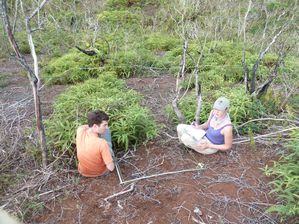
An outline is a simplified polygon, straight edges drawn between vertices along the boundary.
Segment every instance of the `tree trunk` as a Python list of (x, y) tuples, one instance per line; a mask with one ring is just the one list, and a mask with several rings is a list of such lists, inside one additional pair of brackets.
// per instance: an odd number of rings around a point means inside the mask
[(178, 107), (178, 102), (180, 97), (181, 89), (180, 82), (184, 80), (185, 76), (186, 62), (186, 54), (188, 46), (188, 41), (186, 40), (184, 40), (183, 48), (183, 52), (180, 66), (180, 70), (177, 76), (176, 83), (176, 95), (173, 101), (172, 102), (172, 106), (176, 115), (180, 122), (180, 123), (184, 123), (186, 122), (185, 118), (183, 114)]
[[(38, 68), (35, 66), (38, 66), (37, 60), (34, 48), (33, 41), (29, 42), (32, 52), (31, 52), (34, 60), (35, 72), (34, 72), (21, 54), (17, 43), (12, 32), (7, 11), (7, 4), (6, 0), (0, 0), (0, 13), (3, 21), (4, 29), (7, 35), (9, 41), (16, 55), (18, 62), (24, 67), (27, 72), (28, 78), (32, 87), (33, 92), (35, 112), (36, 122), (36, 126), (37, 132), (39, 136), (39, 140), (42, 153), (42, 159), (43, 167), (46, 168), (47, 164), (47, 156), (46, 137), (42, 117), (40, 102), (38, 90), (39, 83), (38, 72)], [(27, 30), (28, 38), (32, 40), (30, 26), (27, 26)], [(25, 22), (29, 24), (29, 19)]]
[(255, 92), (256, 98), (259, 99), (266, 93), (269, 87), (273, 81), (277, 76), (278, 74), (278, 70), (280, 66), (283, 62), (284, 58), (285, 58), (286, 54), (281, 50), (279, 57), (277, 59), (274, 70), (269, 75), (267, 79)]

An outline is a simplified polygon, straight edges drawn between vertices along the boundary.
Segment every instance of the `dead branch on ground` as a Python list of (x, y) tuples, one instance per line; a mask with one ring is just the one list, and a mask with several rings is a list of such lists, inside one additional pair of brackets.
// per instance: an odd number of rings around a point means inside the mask
[(118, 195), (122, 195), (130, 192), (134, 190), (135, 184), (136, 183), (133, 183), (129, 186), (131, 187), (127, 190), (124, 190), (120, 192), (116, 193), (105, 198), (104, 197), (104, 201), (107, 201), (111, 199), (120, 196)]
[(133, 182), (137, 182), (137, 181), (151, 178), (163, 176), (168, 175), (177, 174), (187, 172), (201, 171), (203, 169), (195, 168), (193, 169), (188, 169), (176, 171), (172, 171), (163, 173), (155, 174), (147, 176), (137, 178), (129, 180), (124, 181), (122, 184), (127, 184)]
[(272, 118), (260, 118), (258, 119), (253, 119), (246, 122), (242, 124), (237, 126), (237, 128), (243, 127), (244, 126), (248, 124), (249, 123), (259, 121), (279, 121), (293, 123), (297, 125), (299, 125), (299, 119), (295, 120), (286, 119)]
[[(264, 138), (266, 137), (273, 136), (286, 132), (288, 132), (292, 130), (299, 129), (299, 127), (290, 127), (292, 128), (288, 128), (283, 130), (270, 133), (262, 135), (259, 135), (252, 138), (252, 139), (256, 140), (257, 139)], [(248, 138), (244, 140), (235, 139), (233, 143), (235, 146), (235, 144), (239, 144), (249, 142), (251, 141), (251, 138)]]

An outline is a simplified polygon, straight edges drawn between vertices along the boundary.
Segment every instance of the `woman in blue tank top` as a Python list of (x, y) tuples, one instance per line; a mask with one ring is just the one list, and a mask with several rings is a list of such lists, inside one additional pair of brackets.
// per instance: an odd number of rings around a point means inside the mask
[(221, 97), (216, 100), (214, 104), (208, 120), (203, 124), (199, 125), (194, 122), (190, 125), (183, 124), (179, 124), (177, 128), (179, 140), (188, 147), (189, 147), (200, 153), (205, 154), (210, 154), (214, 153), (218, 151), (224, 151), (229, 149), (232, 147), (233, 135), (233, 129), (230, 118), (228, 113), (229, 105), (229, 101), (226, 97)]

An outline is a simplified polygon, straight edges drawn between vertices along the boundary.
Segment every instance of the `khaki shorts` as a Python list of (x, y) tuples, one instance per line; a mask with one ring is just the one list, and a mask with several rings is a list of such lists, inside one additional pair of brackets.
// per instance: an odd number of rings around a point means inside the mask
[(177, 127), (178, 137), (180, 142), (181, 142), (186, 146), (202, 154), (206, 154), (206, 155), (215, 153), (219, 150), (215, 149), (209, 148), (202, 150), (197, 149), (198, 144), (211, 143), (206, 137), (205, 135), (205, 131), (201, 129), (197, 129), (193, 127), (190, 125), (183, 124), (179, 124)]

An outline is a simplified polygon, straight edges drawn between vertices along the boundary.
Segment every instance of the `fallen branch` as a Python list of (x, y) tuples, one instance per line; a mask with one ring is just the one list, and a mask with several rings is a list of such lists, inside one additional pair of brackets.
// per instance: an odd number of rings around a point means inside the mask
[(176, 174), (186, 172), (190, 172), (203, 170), (202, 168), (198, 169), (199, 168), (193, 168), (195, 169), (190, 169), (175, 171), (168, 172), (157, 174), (155, 174), (147, 176), (137, 178), (125, 181), (120, 184), (127, 184), (133, 182), (139, 181), (140, 180), (147, 179), (151, 178), (156, 177), (167, 175)]
[[(259, 135), (252, 138), (255, 139), (256, 139), (270, 136), (285, 132), (290, 131), (295, 129), (299, 129), (299, 127), (293, 127), (291, 128), (286, 129), (279, 131), (275, 132), (262, 135)], [(252, 139), (250, 138), (248, 138), (248, 139), (240, 141), (234, 142), (232, 143), (234, 144), (238, 144), (248, 142)], [(236, 140), (238, 140), (237, 138)]]
[(253, 119), (246, 122), (236, 127), (238, 128), (242, 127), (249, 123), (257, 121), (267, 121), (265, 120), (274, 121), (286, 121), (291, 123), (295, 123), (295, 124), (299, 125), (299, 121), (286, 119), (282, 119), (270, 118), (262, 118), (258, 119)]
[(116, 197), (120, 195), (122, 195), (129, 192), (133, 191), (133, 190), (135, 186), (134, 182), (133, 184), (131, 184), (130, 188), (127, 190), (119, 192), (115, 194), (109, 196), (103, 199), (106, 201), (107, 201), (112, 198)]

